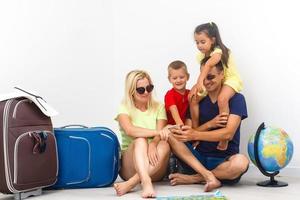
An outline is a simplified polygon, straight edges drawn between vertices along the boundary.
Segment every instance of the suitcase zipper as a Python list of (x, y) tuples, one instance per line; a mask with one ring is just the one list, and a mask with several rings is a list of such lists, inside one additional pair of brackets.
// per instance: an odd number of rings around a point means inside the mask
[(7, 141), (8, 119), (9, 111), (11, 104), (13, 101), (13, 99), (11, 99), (7, 101), (4, 108), (3, 119), (3, 137), (4, 155), (5, 175), (7, 186), (9, 190), (13, 193), (17, 193), (18, 191), (12, 186), (11, 181), (10, 172), (10, 168), (8, 156), (8, 139)]
[(16, 116), (16, 113), (19, 105), (24, 102), (32, 102), (28, 99), (25, 99), (21, 100), (15, 105), (13, 113), (13, 117), (15, 120)]

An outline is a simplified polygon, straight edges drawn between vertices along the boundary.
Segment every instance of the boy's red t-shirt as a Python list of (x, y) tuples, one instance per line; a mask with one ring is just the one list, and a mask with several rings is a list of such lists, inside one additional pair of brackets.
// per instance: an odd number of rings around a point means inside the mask
[(165, 107), (167, 115), (168, 123), (169, 124), (175, 125), (176, 124), (173, 118), (169, 109), (171, 105), (176, 105), (177, 108), (181, 119), (183, 122), (184, 124), (186, 117), (186, 113), (189, 106), (188, 97), (190, 90), (186, 89), (185, 94), (183, 95), (178, 92), (173, 88), (167, 92), (165, 96)]

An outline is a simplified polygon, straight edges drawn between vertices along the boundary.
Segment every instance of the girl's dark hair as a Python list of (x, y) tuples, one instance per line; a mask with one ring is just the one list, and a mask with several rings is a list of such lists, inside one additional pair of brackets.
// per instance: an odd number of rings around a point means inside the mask
[(222, 55), (221, 59), (222, 61), (225, 65), (227, 67), (229, 56), (229, 51), (230, 51), (223, 43), (221, 39), (221, 38), (217, 25), (213, 22), (208, 23), (202, 24), (196, 27), (194, 33), (196, 34), (200, 34), (198, 33), (203, 32), (207, 34), (209, 38), (215, 38), (215, 46), (213, 46), (212, 49), (216, 46), (218, 46), (220, 47), (222, 51)]

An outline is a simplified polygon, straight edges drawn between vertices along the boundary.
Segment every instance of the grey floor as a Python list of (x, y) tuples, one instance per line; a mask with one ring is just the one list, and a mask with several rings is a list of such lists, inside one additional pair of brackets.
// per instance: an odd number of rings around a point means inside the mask
[[(289, 186), (280, 188), (267, 188), (256, 186), (256, 182), (266, 180), (268, 179), (262, 176), (256, 176), (249, 174), (245, 174), (241, 180), (237, 185), (233, 186), (224, 186), (218, 189), (222, 194), (226, 196), (231, 200), (268, 200), (266, 199), (275, 200), (286, 200), (299, 199), (300, 195), (300, 178), (290, 177), (277, 177), (276, 180), (284, 181), (289, 183)], [(42, 200), (86, 200), (90, 199), (99, 200), (109, 200), (116, 199), (120, 200), (124, 199), (129, 200), (133, 200), (142, 199), (140, 196), (140, 187), (136, 187), (132, 192), (125, 195), (121, 197), (117, 197), (112, 186), (107, 188), (89, 189), (63, 190), (44, 191), (42, 196), (35, 197), (31, 197), (27, 200), (33, 200), (37, 199)], [(203, 190), (203, 185), (197, 185), (199, 184), (192, 185), (170, 186), (168, 182), (159, 182), (154, 185), (158, 196), (165, 196), (172, 195), (176, 196), (189, 195), (194, 195), (201, 194)], [(13, 199), (13, 195), (4, 195), (0, 194), (0, 200), (9, 200)], [(121, 181), (118, 178), (117, 181)]]

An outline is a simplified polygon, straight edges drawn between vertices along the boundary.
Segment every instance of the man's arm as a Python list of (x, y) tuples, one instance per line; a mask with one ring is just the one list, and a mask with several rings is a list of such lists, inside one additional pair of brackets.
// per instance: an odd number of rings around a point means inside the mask
[(172, 132), (176, 133), (174, 135), (178, 140), (183, 141), (190, 141), (194, 140), (207, 141), (215, 142), (223, 140), (232, 140), (233, 137), (235, 133), (241, 122), (241, 118), (239, 115), (231, 114), (230, 114), (228, 118), (227, 124), (225, 128), (215, 129), (217, 130), (205, 131), (200, 131), (192, 129), (190, 126), (186, 126), (182, 127), (182, 130), (173, 130)]
[[(221, 128), (225, 128), (227, 123), (229, 114), (227, 113), (221, 113), (211, 120), (195, 128), (195, 127), (192, 128), (198, 131), (208, 131), (214, 129)], [(185, 124), (185, 125), (192, 126), (192, 120), (189, 118), (187, 118)]]
[(198, 132), (199, 133), (195, 135), (195, 140), (210, 141), (230, 140), (233, 138), (241, 122), (241, 117), (237, 115), (233, 114), (230, 114), (228, 118), (227, 124), (225, 128), (222, 128), (214, 130), (208, 131), (204, 131), (200, 132), (198, 130), (196, 133)]
[[(208, 122), (207, 122), (195, 128), (194, 129), (198, 131), (207, 131), (211, 129), (210, 121)], [(193, 124), (191, 119), (187, 119), (186, 118), (185, 125), (190, 126), (192, 127), (192, 123)]]
[(185, 121), (184, 125), (188, 126), (192, 126), (192, 120), (189, 118), (188, 117)]

